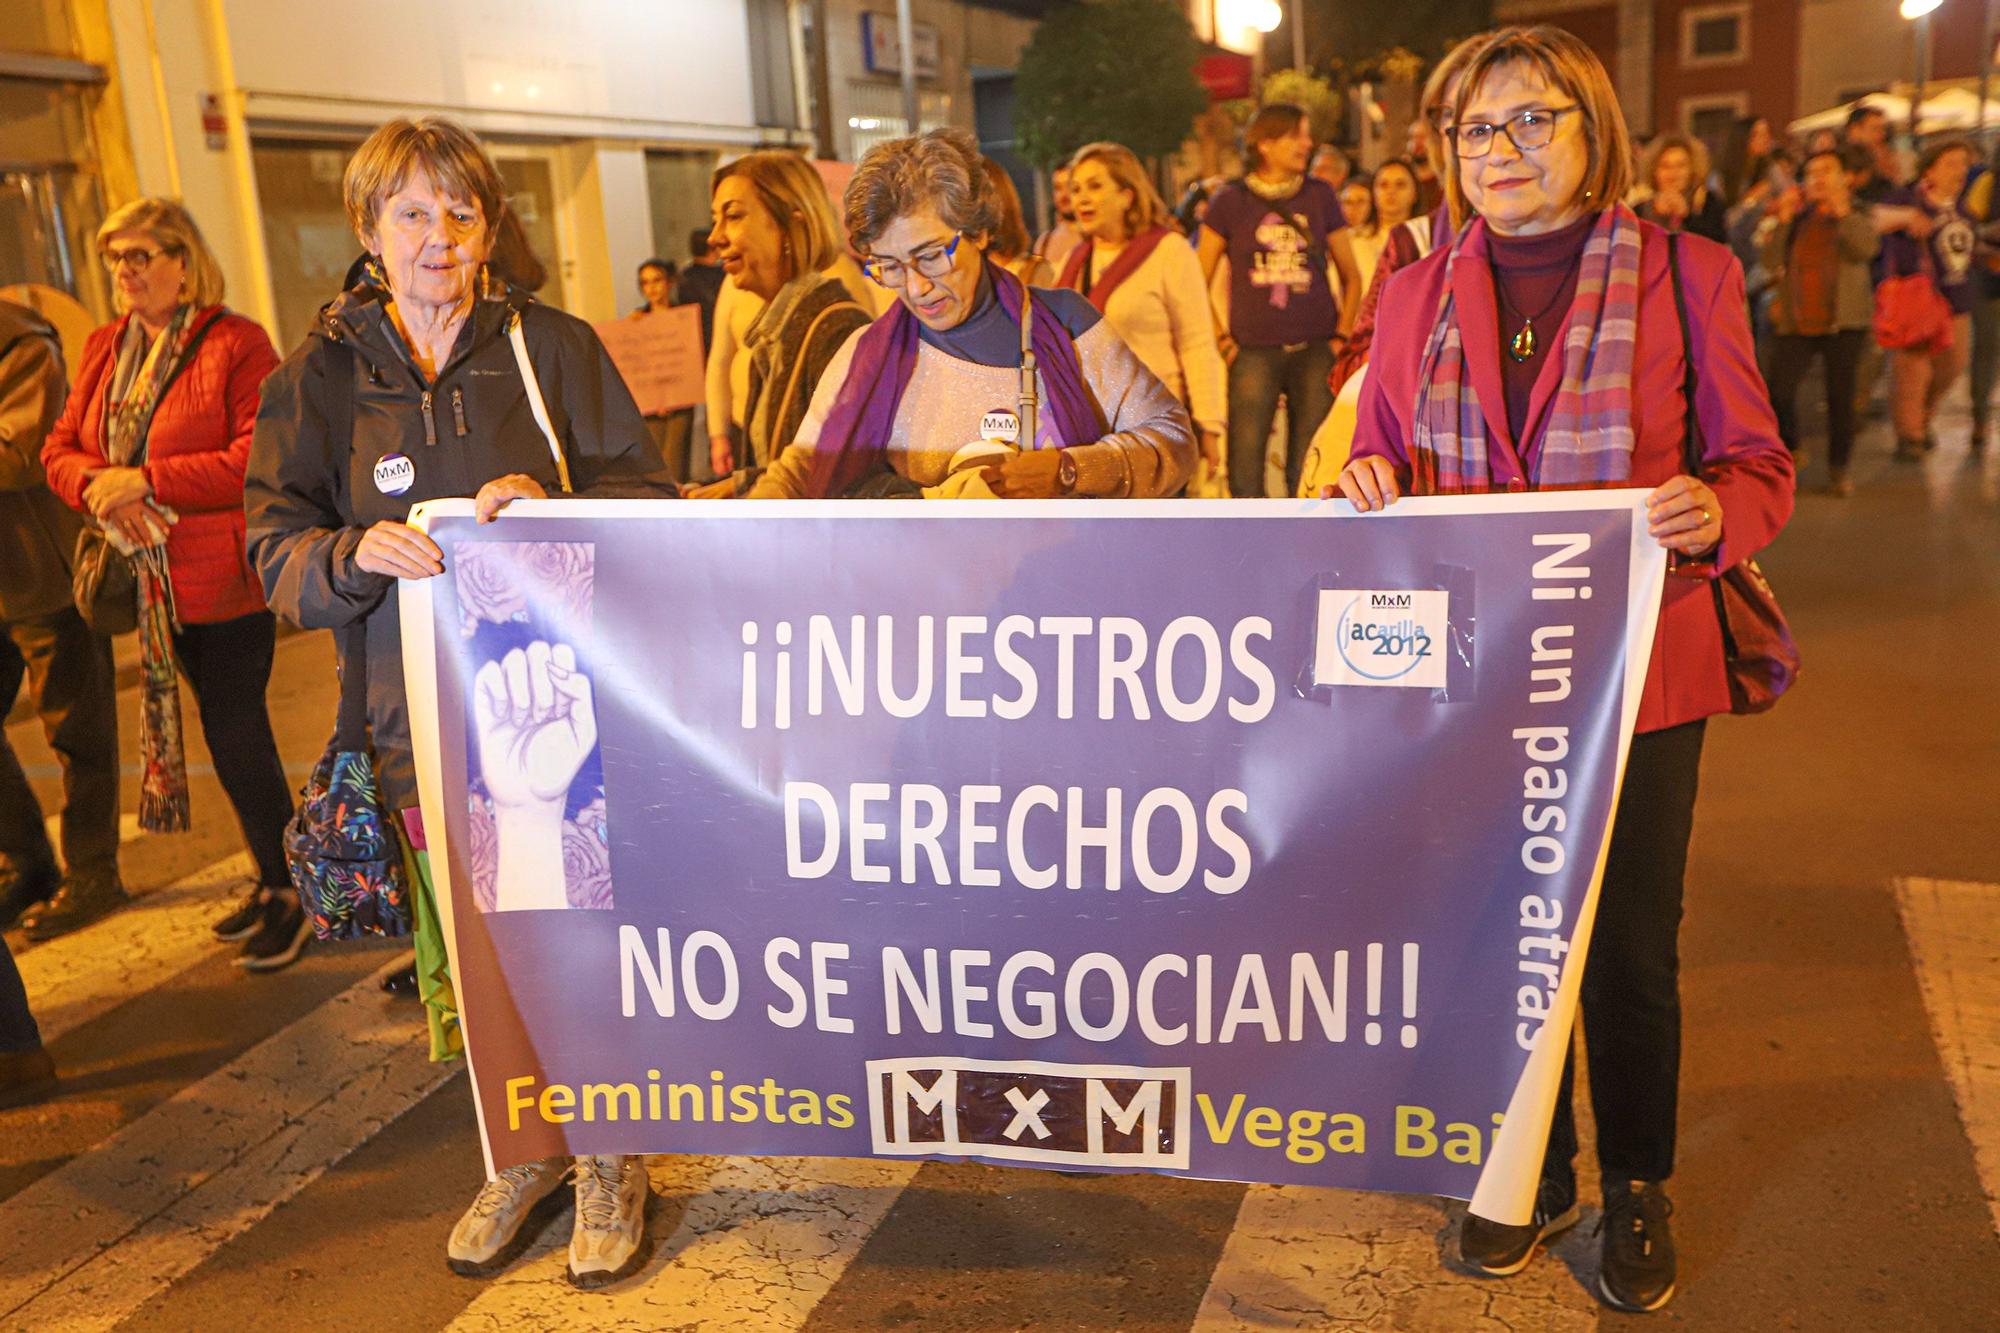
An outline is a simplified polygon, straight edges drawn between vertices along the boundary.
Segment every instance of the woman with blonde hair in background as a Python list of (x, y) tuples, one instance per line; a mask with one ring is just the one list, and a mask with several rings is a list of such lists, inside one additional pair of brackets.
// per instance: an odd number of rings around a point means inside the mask
[(1056, 285), (1082, 293), (1145, 366), (1188, 408), (1201, 433), (1201, 455), (1211, 469), (1221, 469), (1226, 425), (1226, 370), (1216, 343), (1206, 284), (1193, 249), (1180, 240), (1138, 157), (1121, 145), (1101, 141), (1079, 149), (1069, 160), (1071, 202), (1078, 228), (1088, 242), (1074, 249)]
[(744, 155), (716, 169), (712, 178), (713, 247), (730, 282), (759, 303), (759, 312), (743, 334), (742, 345), (748, 360), (742, 424), (745, 447), (742, 468), (693, 493), (698, 499), (731, 496), (745, 492), (795, 437), (817, 384), (833, 356), (850, 335), (868, 323), (873, 312), (854, 301), (842, 281), (826, 272), (842, 253), (841, 234), (819, 174), (800, 154), (785, 150), (764, 150)]
[(1645, 150), (1638, 167), (1639, 182), (1627, 199), (1640, 217), (1670, 231), (1683, 231), (1721, 243), (1727, 244), (1727, 208), (1719, 195), (1707, 187), (1710, 165), (1707, 148), (1700, 140), (1677, 132), (1657, 136)]
[[(243, 555), (245, 468), (262, 385), (279, 361), (262, 327), (223, 306), (223, 274), (189, 212), (176, 200), (148, 197), (114, 211), (97, 233), (98, 255), (112, 271), (123, 316), (91, 335), (73, 392), (42, 450), (48, 485), (60, 499), (96, 520), (112, 541), (138, 553), (141, 666), (141, 827), (163, 831), (188, 827), (188, 788), (175, 668), (191, 685), (214, 766), (255, 864), (255, 880), (235, 911), (212, 926), (217, 939), (243, 942), (239, 964), (252, 971), (284, 967), (304, 949), (310, 928), (291, 885), (282, 841), (294, 804), (270, 722), (266, 694), (274, 660), (276, 621)], [(83, 923), (125, 899), (107, 850), (107, 865), (75, 866), (55, 900), (27, 920), (30, 938), (40, 940)]]

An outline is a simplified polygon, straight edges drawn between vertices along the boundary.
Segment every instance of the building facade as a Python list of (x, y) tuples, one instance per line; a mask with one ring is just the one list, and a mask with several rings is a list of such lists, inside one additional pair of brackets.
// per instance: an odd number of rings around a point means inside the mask
[[(71, 291), (97, 319), (110, 316), (109, 292), (90, 240), (108, 210), (143, 193), (184, 197), (223, 264), (231, 305), (267, 325), (282, 348), (297, 341), (360, 251), (341, 206), (340, 181), (350, 152), (374, 126), (395, 115), (448, 114), (482, 135), (506, 178), (512, 202), (550, 274), (542, 299), (596, 321), (637, 304), (635, 269), (649, 255), (685, 260), (690, 231), (708, 225), (708, 178), (720, 159), (759, 146), (787, 145), (814, 152), (814, 125), (832, 122), (832, 154), (850, 161), (873, 142), (903, 132), (893, 0), (431, 0), (347, 0), (324, 6), (281, 0), (4, 0), (0, 23), (0, 285), (29, 280)], [(922, 124), (960, 124), (1005, 147), (1009, 99), (1013, 64), (1034, 29), (1033, 6), (915, 0)], [(812, 77), (822, 48), (827, 79)]]
[[(1912, 77), (1917, 61), (1918, 26), (1900, 18), (1896, 0), (1497, 0), (1496, 22), (1552, 23), (1576, 34), (1595, 50), (1613, 75), (1629, 124), (1642, 136), (1677, 128), (1719, 143), (1736, 117), (1756, 114), (1780, 124)], [(1986, 28), (1985, 0), (1945, 0), (1932, 19), (1928, 78), (1966, 78), (1978, 74)]]

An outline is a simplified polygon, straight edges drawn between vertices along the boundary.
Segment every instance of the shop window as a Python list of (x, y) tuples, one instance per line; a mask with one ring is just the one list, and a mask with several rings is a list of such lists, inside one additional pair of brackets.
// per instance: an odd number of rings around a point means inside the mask
[(344, 276), (363, 250), (346, 218), (341, 183), (347, 161), (357, 144), (334, 141), (283, 142), (258, 138), (251, 148), (270, 270), (279, 348), (294, 347), (309, 331), (319, 309), (340, 293)]
[[(847, 160), (856, 161), (876, 144), (912, 134), (904, 114), (900, 85), (860, 81), (851, 81), (848, 86), (846, 132), (849, 146)], [(944, 91), (919, 91), (919, 132), (951, 125), (951, 96)]]
[[(711, 221), (709, 182), (719, 158), (712, 150), (649, 150), (646, 155), (647, 180), (651, 209), (653, 255), (682, 266), (691, 258), (689, 241), (692, 231), (709, 229)], [(636, 291), (627, 289), (636, 282), (636, 275), (617, 275), (621, 305), (629, 298), (636, 300)]]

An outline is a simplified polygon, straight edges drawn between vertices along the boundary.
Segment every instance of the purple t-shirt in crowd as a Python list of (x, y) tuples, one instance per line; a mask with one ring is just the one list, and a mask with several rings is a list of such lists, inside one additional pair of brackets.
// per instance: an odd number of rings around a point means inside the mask
[(1278, 346), (1331, 338), (1338, 328), (1338, 311), (1327, 280), (1326, 239), (1342, 220), (1335, 191), (1325, 181), (1307, 175), (1295, 194), (1283, 201), (1266, 201), (1235, 180), (1213, 195), (1202, 223), (1227, 241), (1230, 266), (1230, 333), (1240, 345), (1256, 347)]
[[(1972, 221), (1951, 202), (1941, 206), (1932, 205), (1914, 186), (1897, 189), (1882, 200), (1885, 206), (1919, 207), (1932, 215), (1933, 229), (1928, 240), (1934, 282), (1951, 307), (1955, 315), (1972, 312), (1978, 293), (1973, 267), (1976, 234)], [(1921, 271), (1924, 245), (1906, 232), (1896, 231), (1884, 234), (1880, 259), (1885, 276), (1907, 276)]]

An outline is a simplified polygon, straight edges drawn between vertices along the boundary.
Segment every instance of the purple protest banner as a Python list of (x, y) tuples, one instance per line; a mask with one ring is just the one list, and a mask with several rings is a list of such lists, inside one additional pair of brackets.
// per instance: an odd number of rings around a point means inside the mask
[(475, 526), (465, 500), (420, 506), (413, 517), (443, 548), (446, 574), (402, 588), (405, 660), (424, 816), (489, 1169), (553, 1154), (628, 1153), (932, 1156), (1465, 1196), (1487, 1217), (1527, 1219), (1665, 572), (1637, 490), (1408, 500), (1359, 517), (1342, 502), (517, 502), (495, 525)]

